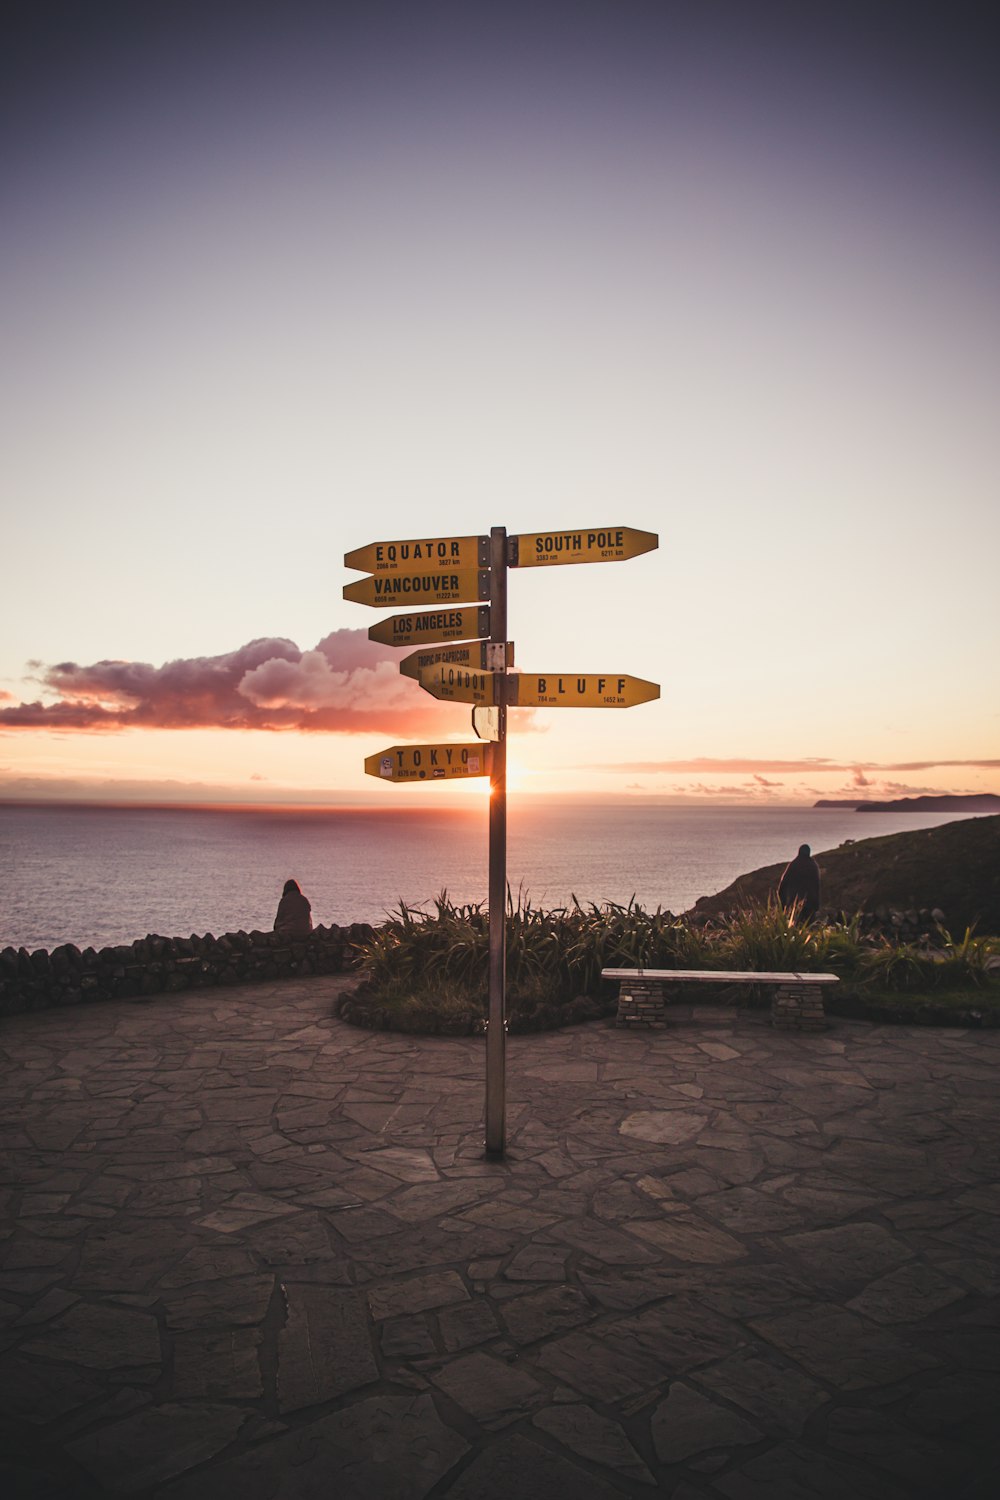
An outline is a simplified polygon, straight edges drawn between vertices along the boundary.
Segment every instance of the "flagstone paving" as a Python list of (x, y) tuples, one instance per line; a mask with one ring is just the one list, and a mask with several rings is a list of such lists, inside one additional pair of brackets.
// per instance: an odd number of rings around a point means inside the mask
[(857, 1500), (928, 1496), (983, 1500), (1000, 1492), (1000, 1033), (886, 1027), (839, 1020), (821, 1036), (771, 1031), (766, 1015), (699, 1006), (675, 1009), (668, 1029), (641, 1035), (601, 1023), (508, 1041), (508, 1158), (487, 1163), (482, 1152), (483, 1042), (356, 1031), (332, 1016), (332, 998), (349, 980), (314, 979), (7, 1018), (0, 1025), (0, 1421), (3, 1493), (33, 1500), (214, 1500), (234, 1493), (240, 1500), (602, 1499), (661, 1494), (681, 1500)]

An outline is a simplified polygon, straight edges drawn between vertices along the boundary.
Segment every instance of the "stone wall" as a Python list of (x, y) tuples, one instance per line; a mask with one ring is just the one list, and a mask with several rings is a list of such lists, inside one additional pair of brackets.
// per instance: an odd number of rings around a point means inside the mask
[[(861, 934), (900, 943), (918, 943), (925, 946), (938, 947), (943, 945), (942, 931), (947, 928), (947, 916), (939, 907), (901, 910), (881, 905), (870, 911), (861, 913), (858, 920)], [(840, 914), (845, 920), (849, 920), (848, 914)], [(954, 937), (960, 937), (962, 933), (955, 933)]]
[(235, 932), (216, 937), (210, 933), (188, 938), (168, 938), (152, 934), (131, 944), (81, 950), (70, 943), (50, 951), (7, 948), (0, 951), (0, 1015), (106, 999), (147, 997), (192, 989), (321, 974), (338, 974), (354, 968), (354, 946), (371, 938), (374, 930), (369, 924), (353, 924), (349, 927), (319, 926), (306, 938), (293, 940), (272, 932)]

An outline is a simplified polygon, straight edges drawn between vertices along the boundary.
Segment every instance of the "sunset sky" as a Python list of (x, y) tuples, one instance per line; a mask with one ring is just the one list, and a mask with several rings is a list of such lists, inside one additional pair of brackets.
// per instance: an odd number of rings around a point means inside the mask
[(629, 673), (661, 683), (660, 701), (632, 709), (511, 711), (510, 780), (518, 792), (787, 804), (819, 797), (1000, 790), (1000, 503), (1000, 122), (986, 8), (591, 0), (495, 4), (42, 4), (6, 37), (0, 69), (0, 277), (3, 585), (0, 600), (0, 798), (375, 802), (467, 797), (481, 788), (389, 787), (364, 776), (364, 757), (397, 742), (471, 739), (468, 709), (438, 703), (395, 669), (400, 654), (366, 639), (379, 611), (343, 601), (343, 553), (377, 540), (625, 525), (659, 533), (660, 549), (628, 563), (512, 572), (509, 631), (525, 671)]

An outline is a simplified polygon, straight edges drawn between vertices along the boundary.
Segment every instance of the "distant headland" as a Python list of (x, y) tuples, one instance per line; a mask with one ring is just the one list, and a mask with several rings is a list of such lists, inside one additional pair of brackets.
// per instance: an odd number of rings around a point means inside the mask
[(820, 799), (812, 805), (818, 809), (845, 809), (852, 808), (860, 812), (946, 812), (950, 813), (977, 812), (992, 814), (1000, 812), (1000, 796), (989, 793), (978, 794), (930, 795), (884, 801), (860, 799)]

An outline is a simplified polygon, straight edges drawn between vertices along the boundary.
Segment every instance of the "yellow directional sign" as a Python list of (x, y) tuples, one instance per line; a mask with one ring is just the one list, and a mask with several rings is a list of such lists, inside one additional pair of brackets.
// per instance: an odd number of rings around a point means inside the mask
[(483, 741), (498, 742), (500, 737), (499, 709), (495, 706), (477, 705), (472, 708), (472, 726), (479, 740)]
[[(402, 659), (399, 664), (399, 669), (402, 674), (418, 680), (423, 670), (442, 665), (469, 668), (475, 671), (485, 671), (488, 667), (491, 642), (480, 640), (456, 645), (422, 649), (414, 652)], [(512, 665), (514, 658), (514, 642), (506, 642), (506, 665)], [(494, 650), (501, 653), (504, 648), (498, 644)]]
[(467, 536), (454, 538), (435, 538), (373, 543), (344, 554), (344, 563), (346, 567), (373, 574), (425, 572), (435, 569), (473, 570), (489, 566), (489, 538), (485, 536)]
[(491, 634), (491, 613), (488, 604), (419, 613), (400, 614), (381, 620), (369, 628), (368, 637), (383, 644), (398, 647), (436, 642), (472, 640)]
[(348, 600), (382, 609), (400, 603), (447, 603), (470, 602), (489, 599), (489, 569), (440, 569), (436, 571), (406, 574), (385, 573), (358, 579), (344, 586), (343, 597)]
[(493, 671), (475, 671), (462, 668), (441, 665), (422, 670), (418, 678), (421, 687), (439, 699), (491, 706), (495, 703)]
[(511, 538), (509, 544), (509, 564), (513, 567), (521, 567), (604, 562), (630, 559), (658, 548), (657, 534), (626, 527), (606, 527), (589, 529), (523, 534)]
[(488, 775), (490, 771), (490, 750), (488, 745), (477, 743), (447, 744), (393, 746), (377, 754), (365, 758), (365, 770), (367, 774), (395, 782), (405, 782), (456, 779)]
[(625, 708), (659, 699), (660, 685), (624, 674), (598, 675), (594, 674), (552, 673), (538, 674), (518, 673), (507, 676), (507, 700), (511, 706), (536, 707)]

